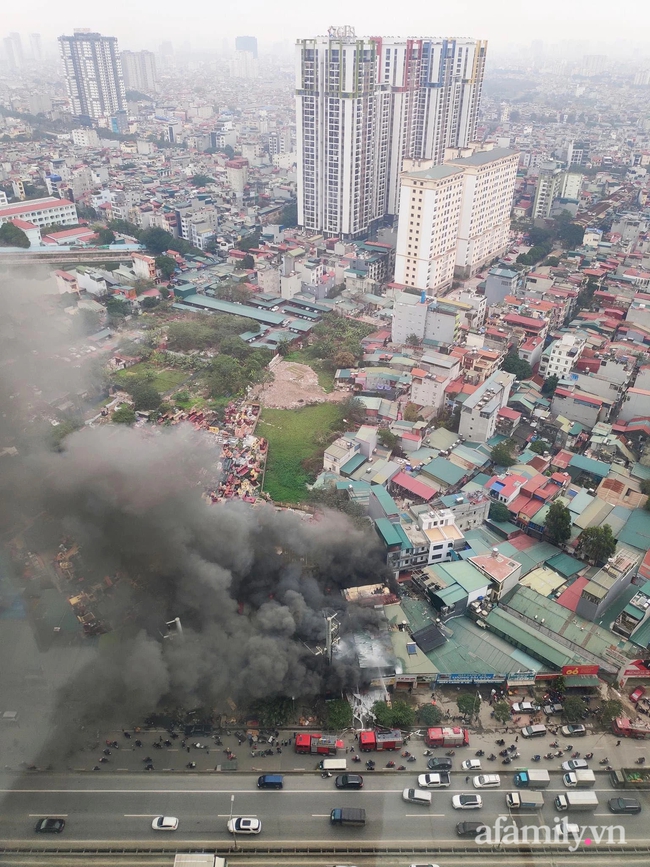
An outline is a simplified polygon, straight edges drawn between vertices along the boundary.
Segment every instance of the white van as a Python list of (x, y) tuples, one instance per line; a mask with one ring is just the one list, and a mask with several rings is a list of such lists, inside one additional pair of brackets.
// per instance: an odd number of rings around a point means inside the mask
[(473, 778), (473, 786), (476, 788), (494, 788), (500, 786), (500, 776), (497, 774), (481, 774), (483, 775), (478, 775)]
[(536, 725), (531, 725), (521, 728), (521, 733), (523, 737), (527, 738), (540, 737), (546, 735), (547, 729), (545, 725), (540, 724)]
[(412, 788), (405, 788), (403, 791), (403, 799), (408, 802), (424, 806), (430, 806), (432, 802), (432, 796), (431, 792), (425, 790)]
[(318, 769), (324, 771), (343, 771), (347, 770), (347, 759), (322, 759), (318, 765)]

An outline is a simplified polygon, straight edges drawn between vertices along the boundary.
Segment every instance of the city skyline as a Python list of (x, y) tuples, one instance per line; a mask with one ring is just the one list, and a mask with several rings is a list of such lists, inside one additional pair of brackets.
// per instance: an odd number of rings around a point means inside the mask
[[(148, 0), (136, 5), (119, 0), (104, 10), (94, 9), (90, 15), (86, 5), (76, 0), (67, 0), (62, 10), (38, 0), (28, 8), (16, 6), (3, 10), (3, 22), (6, 33), (14, 31), (26, 34), (33, 31), (35, 19), (44, 39), (52, 39), (79, 26), (117, 36), (124, 48), (150, 47), (152, 43), (171, 38), (180, 42), (189, 40), (197, 47), (214, 45), (214, 34), (231, 39), (249, 33), (264, 43), (325, 34), (330, 25), (352, 25), (360, 35), (382, 34), (408, 37), (420, 33), (429, 33), (443, 37), (452, 34), (488, 39), (495, 47), (514, 42), (530, 43), (531, 39), (556, 41), (563, 38), (603, 44), (603, 33), (609, 41), (622, 40), (629, 46), (631, 40), (641, 46), (650, 44), (650, 12), (645, 4), (634, 2), (631, 11), (634, 17), (634, 29), (632, 35), (626, 18), (614, 16), (605, 4), (580, 3), (567, 5), (554, 0), (541, 6), (527, 8), (524, 16), (515, 0), (503, 0), (496, 6), (467, 0), (448, 9), (437, 9), (434, 20), (423, 2), (399, 10), (399, 15), (390, 7), (378, 8), (365, 1), (356, 4), (353, 15), (347, 4), (330, 6), (326, 15), (314, 15), (309, 8), (296, 4), (285, 8), (285, 16), (255, 0), (239, 13), (231, 9), (225, 22), (218, 9), (207, 3), (197, 5), (193, 18), (188, 18), (185, 10), (165, 0), (155, 4)], [(558, 32), (558, 21), (562, 22), (563, 34)], [(194, 21), (201, 22), (200, 28), (194, 27)]]

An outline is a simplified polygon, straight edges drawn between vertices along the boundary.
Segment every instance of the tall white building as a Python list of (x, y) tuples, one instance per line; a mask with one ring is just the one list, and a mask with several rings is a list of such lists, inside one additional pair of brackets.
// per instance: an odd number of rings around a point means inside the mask
[(127, 89), (137, 90), (148, 94), (156, 92), (158, 86), (155, 55), (149, 51), (140, 51), (136, 52), (121, 51), (121, 60), (125, 85)]
[(32, 58), (34, 62), (41, 63), (43, 59), (43, 54), (41, 37), (41, 33), (31, 33), (29, 36), (30, 47)]
[(441, 165), (405, 161), (406, 170), (401, 176), (401, 195), (395, 267), (395, 282), (433, 295), (450, 285), (455, 274), (464, 277), (471, 276), (488, 261), (504, 252), (509, 242), (510, 214), (513, 200), (519, 154), (505, 149), (494, 149), (472, 153), (468, 148), (465, 156), (450, 160)]
[(365, 235), (375, 222), (399, 212), (399, 177), (405, 158), (428, 159), (441, 164), (447, 147), (465, 145), (474, 138), (486, 53), (486, 42), (464, 39), (356, 38), (353, 28), (331, 28), (327, 36), (297, 42), (296, 65), (296, 93), (299, 223), (307, 229), (347, 237)]
[(259, 77), (259, 67), (256, 53), (248, 50), (236, 50), (230, 65), (232, 77), (246, 79), (255, 79)]
[(478, 442), (487, 442), (495, 433), (498, 414), (500, 409), (507, 405), (515, 375), (499, 370), (493, 374), (468, 397), (461, 407), (459, 430), (460, 435), (471, 441)]
[(121, 61), (116, 37), (104, 37), (97, 33), (86, 30), (75, 30), (73, 36), (59, 36), (60, 48), (67, 88), (73, 115), (86, 116), (94, 119), (112, 115), (127, 108)]

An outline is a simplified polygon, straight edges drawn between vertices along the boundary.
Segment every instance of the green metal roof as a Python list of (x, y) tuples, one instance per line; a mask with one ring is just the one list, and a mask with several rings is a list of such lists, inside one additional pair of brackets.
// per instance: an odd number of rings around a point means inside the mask
[(495, 608), (488, 614), (487, 621), (489, 627), (504, 636), (521, 645), (532, 655), (555, 667), (559, 668), (577, 661), (569, 653), (567, 648), (563, 647), (547, 636), (540, 633), (532, 633), (527, 626), (503, 609)]
[(549, 567), (563, 576), (567, 578), (577, 574), (585, 565), (568, 554), (561, 552), (547, 560), (546, 563)]
[(346, 475), (351, 473), (362, 465), (367, 459), (364, 454), (357, 454), (347, 461), (340, 469), (341, 475)]
[(373, 484), (371, 488), (371, 493), (375, 496), (384, 512), (388, 515), (398, 515), (400, 510), (391, 495), (382, 486)]
[(394, 546), (399, 545), (403, 547), (403, 541), (402, 534), (398, 533), (399, 525), (392, 524), (387, 518), (380, 518), (375, 521), (375, 527), (387, 546)]
[(627, 604), (624, 609), (624, 612), (629, 616), (637, 620), (641, 621), (645, 614), (633, 605)]
[(645, 552), (650, 549), (650, 512), (640, 508), (633, 511), (618, 536), (619, 541)]
[(572, 469), (585, 472), (600, 478), (605, 478), (609, 473), (611, 468), (609, 464), (586, 457), (582, 455), (573, 455), (569, 463), (569, 469)]
[(459, 467), (442, 457), (436, 457), (425, 466), (422, 471), (431, 477), (439, 480), (446, 484), (452, 486), (458, 483), (469, 472), (466, 469)]
[(467, 593), (474, 592), (483, 588), (489, 583), (488, 579), (471, 563), (463, 560), (459, 561), (451, 561), (446, 563), (436, 564), (426, 569), (427, 573), (434, 576), (447, 587), (455, 586), (459, 586)]

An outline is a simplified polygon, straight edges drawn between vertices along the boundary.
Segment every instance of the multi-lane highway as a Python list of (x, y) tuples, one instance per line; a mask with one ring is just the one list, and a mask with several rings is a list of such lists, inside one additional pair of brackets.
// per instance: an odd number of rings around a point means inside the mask
[[(139, 776), (50, 775), (16, 778), (0, 777), (0, 839), (6, 841), (49, 840), (34, 834), (33, 827), (38, 816), (63, 816), (67, 823), (63, 835), (52, 840), (53, 845), (67, 841), (90, 841), (97, 843), (187, 841), (228, 845), (232, 840), (226, 829), (234, 794), (233, 815), (259, 817), (264, 825), (260, 836), (238, 839), (242, 847), (259, 843), (297, 845), (369, 844), (406, 845), (435, 841), (436, 845), (457, 843), (456, 823), (463, 820), (480, 821), (492, 826), (499, 815), (508, 815), (504, 793), (512, 788), (512, 773), (502, 774), (501, 789), (481, 790), (484, 805), (482, 810), (460, 811), (451, 808), (452, 794), (477, 791), (465, 783), (465, 773), (453, 773), (451, 788), (434, 790), (431, 808), (407, 803), (402, 799), (402, 788), (416, 785), (416, 774), (399, 773), (394, 775), (366, 773), (363, 791), (337, 791), (333, 780), (314, 775), (286, 775), (283, 791), (257, 790), (255, 775), (193, 775)], [(644, 808), (638, 816), (613, 816), (607, 809), (608, 798), (627, 793), (611, 790), (606, 774), (599, 774), (595, 790), (601, 803), (594, 813), (571, 813), (571, 820), (582, 825), (624, 825), (627, 843), (647, 843), (650, 812), (650, 793), (636, 793)], [(362, 828), (340, 828), (329, 825), (330, 809), (342, 806), (364, 807), (367, 813), (367, 825)], [(558, 792), (566, 792), (559, 773), (554, 773), (551, 785), (544, 793), (546, 805), (541, 815), (525, 815), (525, 823), (555, 825), (553, 799)], [(173, 834), (152, 831), (151, 819), (162, 813), (180, 818), (179, 830)]]

